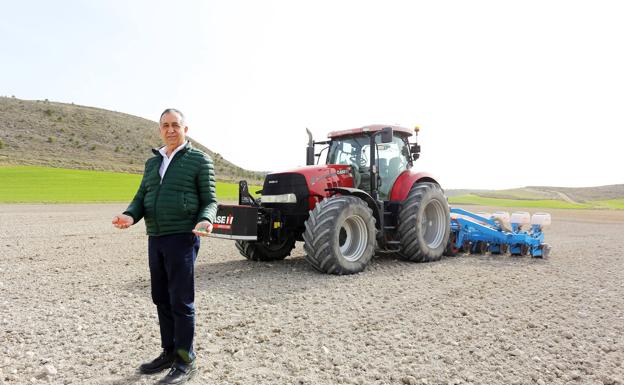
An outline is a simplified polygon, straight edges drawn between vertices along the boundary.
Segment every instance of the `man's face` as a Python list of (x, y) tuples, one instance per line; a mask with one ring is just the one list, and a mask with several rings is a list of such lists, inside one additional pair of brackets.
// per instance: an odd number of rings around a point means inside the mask
[(175, 148), (181, 145), (185, 142), (185, 136), (188, 129), (181, 121), (181, 117), (176, 112), (169, 112), (162, 116), (160, 123), (160, 134), (164, 144), (169, 147)]

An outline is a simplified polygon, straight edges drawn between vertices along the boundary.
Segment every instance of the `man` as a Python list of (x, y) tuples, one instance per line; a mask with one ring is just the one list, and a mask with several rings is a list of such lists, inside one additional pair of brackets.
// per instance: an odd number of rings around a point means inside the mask
[(165, 146), (153, 151), (155, 155), (146, 162), (143, 177), (137, 193), (125, 212), (114, 217), (112, 223), (116, 227), (124, 230), (144, 217), (148, 236), (148, 250), (152, 298), (157, 307), (161, 338), (162, 352), (157, 358), (140, 366), (139, 371), (147, 375), (171, 368), (168, 374), (161, 380), (160, 384), (178, 384), (190, 380), (196, 369), (193, 347), (194, 327), (194, 265), (200, 244), (198, 236), (204, 236), (211, 232), (217, 206), (213, 163), (209, 156), (192, 146), (186, 139), (187, 127), (182, 113), (175, 109), (166, 109), (160, 116), (160, 134)]

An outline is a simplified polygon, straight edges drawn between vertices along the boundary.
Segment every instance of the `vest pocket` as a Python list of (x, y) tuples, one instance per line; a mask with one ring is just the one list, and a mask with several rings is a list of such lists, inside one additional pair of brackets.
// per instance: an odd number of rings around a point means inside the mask
[(189, 193), (188, 192), (185, 192), (181, 193), (181, 201), (184, 212), (188, 215), (192, 215), (197, 213), (198, 207), (197, 203), (193, 196)]

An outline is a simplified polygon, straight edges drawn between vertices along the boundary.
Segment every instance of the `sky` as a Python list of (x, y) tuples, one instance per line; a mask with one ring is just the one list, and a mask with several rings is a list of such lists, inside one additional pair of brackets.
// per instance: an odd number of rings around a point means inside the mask
[(369, 1), (365, 0), (271, 1), (183, 1), (144, 0), (38, 1), (3, 1), (3, 21), (0, 25), (0, 95), (79, 104), (123, 112), (156, 121), (164, 108), (175, 107), (186, 113), (190, 136), (242, 168), (263, 171), (277, 171), (305, 165), (306, 128), (310, 128), (316, 140), (325, 140), (328, 132), (374, 124), (394, 124), (421, 129), (418, 139), (423, 151), (414, 168), (434, 174), (444, 188), (504, 189), (532, 185), (579, 187), (624, 183), (621, 155), (624, 136), (624, 3), (619, 1), (481, 1)]

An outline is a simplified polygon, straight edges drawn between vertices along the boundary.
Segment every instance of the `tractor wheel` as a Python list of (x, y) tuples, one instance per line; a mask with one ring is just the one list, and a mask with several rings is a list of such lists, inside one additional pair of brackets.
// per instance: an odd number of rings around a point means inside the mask
[(306, 229), (303, 235), (304, 241), (305, 259), (318, 271), (338, 275), (359, 273), (365, 269), (374, 254), (376, 241), (375, 219), (371, 210), (363, 200), (352, 196), (338, 196), (324, 199), (311, 211), (308, 219), (305, 224)]
[(249, 260), (266, 262), (271, 261), (282, 260), (290, 254), (295, 245), (295, 236), (289, 236), (286, 240), (281, 243), (273, 243), (267, 244), (262, 242), (242, 241), (236, 241), (236, 246), (240, 253), (242, 255)]
[(450, 214), (447, 200), (438, 185), (431, 183), (417, 183), (411, 189), (399, 214), (398, 223), (398, 230), (401, 242), (401, 249), (400, 254), (404, 259), (415, 262), (426, 262), (440, 260), (447, 245), (450, 234)]

